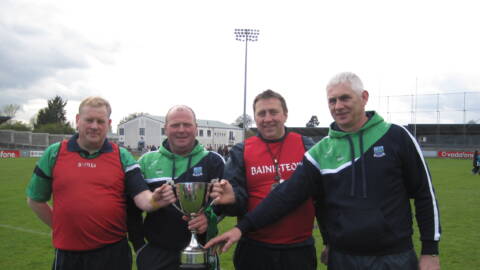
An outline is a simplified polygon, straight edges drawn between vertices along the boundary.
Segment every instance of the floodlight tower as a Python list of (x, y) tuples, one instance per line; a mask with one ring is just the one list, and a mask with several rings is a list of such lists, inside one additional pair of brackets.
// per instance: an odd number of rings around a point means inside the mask
[(247, 85), (247, 62), (248, 42), (254, 42), (258, 41), (259, 30), (257, 29), (235, 29), (234, 34), (235, 32), (236, 40), (238, 41), (245, 42), (245, 57), (244, 80), (244, 97), (243, 120), (243, 138), (245, 141), (246, 137), (246, 107)]

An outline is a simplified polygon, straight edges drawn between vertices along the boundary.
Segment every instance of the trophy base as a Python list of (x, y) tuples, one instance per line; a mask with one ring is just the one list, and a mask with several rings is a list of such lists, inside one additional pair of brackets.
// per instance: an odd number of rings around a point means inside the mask
[(188, 247), (182, 251), (180, 259), (180, 265), (181, 265), (180, 269), (205, 269), (203, 268), (207, 266), (207, 251), (200, 247)]

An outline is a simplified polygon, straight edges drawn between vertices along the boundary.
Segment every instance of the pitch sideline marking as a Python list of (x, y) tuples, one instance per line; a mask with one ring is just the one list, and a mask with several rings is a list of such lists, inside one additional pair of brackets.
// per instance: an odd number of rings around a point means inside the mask
[(33, 230), (23, 228), (19, 227), (16, 227), (4, 224), (0, 224), (0, 227), (8, 229), (15, 230), (23, 232), (31, 233), (34, 234), (46, 236), (52, 236), (48, 233), (46, 233)]

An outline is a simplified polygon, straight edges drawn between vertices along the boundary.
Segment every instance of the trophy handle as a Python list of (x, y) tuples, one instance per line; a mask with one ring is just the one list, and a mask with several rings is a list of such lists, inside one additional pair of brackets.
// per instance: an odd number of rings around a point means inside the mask
[(176, 203), (172, 203), (172, 204), (174, 207), (175, 208), (183, 214), (183, 215), (188, 216), (188, 214), (186, 214), (183, 210), (179, 209), (181, 208), (177, 206)]
[[(213, 180), (212, 178), (209, 184), (209, 189), (207, 194), (205, 195), (207, 196), (206, 200), (208, 203), (209, 197), (209, 196), (211, 192), (213, 189), (213, 184), (218, 183), (220, 181), (219, 178), (214, 178)], [(211, 202), (204, 208), (212, 207), (210, 206), (214, 205), (218, 198), (218, 197), (211, 200)]]
[[(178, 201), (178, 197), (177, 195), (175, 183), (173, 179), (169, 179), (168, 181), (167, 179), (165, 184), (171, 185), (174, 192), (173, 192), (176, 199), (176, 201)], [(177, 206), (175, 202), (171, 204), (171, 205), (184, 215), (187, 216), (188, 216), (181, 208)]]

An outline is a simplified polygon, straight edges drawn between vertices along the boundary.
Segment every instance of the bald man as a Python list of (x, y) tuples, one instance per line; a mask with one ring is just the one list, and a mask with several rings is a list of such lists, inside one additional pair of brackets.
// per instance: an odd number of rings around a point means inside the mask
[[(206, 150), (196, 139), (197, 131), (196, 115), (190, 107), (183, 105), (178, 105), (173, 107), (166, 113), (165, 132), (167, 136), (158, 150), (146, 153), (138, 160), (146, 182), (152, 191), (172, 179), (174, 183), (191, 182), (209, 182), (214, 178), (223, 179), (224, 159), (215, 152)], [(148, 213), (144, 220), (140, 211), (130, 203), (128, 217), (129, 239), (132, 243), (137, 254), (137, 266), (139, 270), (178, 270), (180, 263), (180, 252), (188, 245), (192, 230), (196, 231), (201, 244), (205, 243), (208, 224), (216, 224), (216, 216), (212, 209), (207, 208), (205, 213), (198, 216), (187, 223), (182, 217), (181, 213), (171, 204), (154, 212)]]

